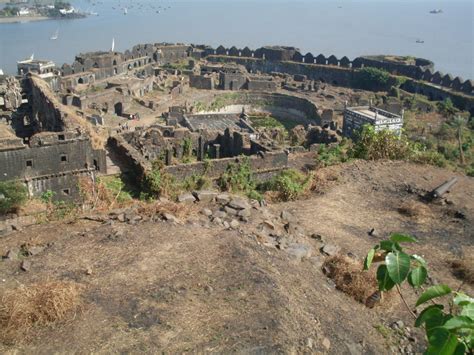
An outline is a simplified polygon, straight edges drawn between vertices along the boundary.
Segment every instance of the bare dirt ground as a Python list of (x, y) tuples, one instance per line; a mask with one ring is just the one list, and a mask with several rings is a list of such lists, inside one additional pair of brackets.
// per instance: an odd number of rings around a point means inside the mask
[[(320, 269), (325, 257), (318, 251), (322, 244), (313, 236), (319, 233), (324, 242), (340, 246), (342, 254), (349, 253), (361, 260), (369, 248), (393, 231), (415, 235), (421, 242), (408, 249), (424, 256), (429, 263), (432, 279), (457, 287), (461, 282), (452, 275), (448, 263), (449, 259), (473, 256), (474, 179), (463, 176), (449, 195), (450, 204), (441, 205), (420, 203), (417, 193), (434, 188), (454, 174), (446, 170), (398, 162), (356, 162), (320, 170), (321, 187), (305, 199), (289, 203), (277, 203), (253, 209), (248, 222), (233, 230), (216, 225), (199, 211), (207, 205), (196, 203), (178, 223), (145, 217), (141, 221), (121, 222), (107, 218), (97, 221), (81, 219), (33, 226), (0, 239), (0, 250), (2, 254), (25, 243), (47, 247), (39, 253), (27, 258), (32, 267), (26, 272), (20, 269), (21, 259), (0, 261), (0, 292), (23, 285), (50, 280), (73, 281), (84, 286), (84, 306), (74, 319), (48, 328), (38, 329), (30, 340), (12, 345), (0, 345), (1, 353), (172, 353), (193, 352), (288, 353), (377, 354), (401, 351), (397, 334), (389, 325), (401, 319), (411, 335), (410, 350), (421, 353), (424, 341), (421, 332), (412, 328), (413, 321), (396, 294), (391, 296), (384, 307), (368, 308), (336, 289)], [(295, 219), (292, 240), (311, 248), (302, 260), (274, 246), (267, 239), (264, 225), (273, 225), (279, 231), (280, 212), (290, 210)], [(418, 213), (411, 217), (399, 212), (399, 207), (415, 203)], [(407, 288), (408, 301), (413, 304), (417, 296)], [(472, 285), (464, 285), (463, 290), (472, 294)], [(367, 232), (373, 228), (376, 236), (369, 236)], [(216, 210), (215, 203), (208, 208)]]

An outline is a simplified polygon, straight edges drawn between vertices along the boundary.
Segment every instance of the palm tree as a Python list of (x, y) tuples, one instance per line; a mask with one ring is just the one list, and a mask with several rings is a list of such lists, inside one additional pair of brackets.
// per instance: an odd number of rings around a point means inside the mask
[(464, 153), (462, 145), (462, 138), (463, 128), (465, 127), (466, 123), (466, 119), (458, 115), (453, 118), (452, 124), (457, 130), (457, 136), (459, 148), (460, 156), (460, 161), (463, 166), (465, 164), (465, 160)]

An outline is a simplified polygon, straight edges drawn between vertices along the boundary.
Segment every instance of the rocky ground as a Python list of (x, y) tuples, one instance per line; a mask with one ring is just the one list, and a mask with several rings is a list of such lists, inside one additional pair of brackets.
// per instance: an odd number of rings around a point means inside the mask
[[(338, 290), (322, 269), (323, 262), (332, 255), (346, 255), (355, 260), (362, 260), (369, 247), (394, 231), (415, 235), (421, 241), (409, 249), (424, 256), (430, 267), (430, 282), (443, 282), (457, 288), (461, 281), (453, 276), (448, 261), (473, 254), (474, 180), (463, 175), (446, 199), (436, 203), (426, 203), (419, 197), (454, 175), (447, 170), (398, 162), (355, 162), (319, 170), (317, 189), (304, 199), (295, 202), (259, 204), (236, 196), (207, 192), (181, 196), (180, 204), (137, 205), (103, 214), (88, 214), (73, 220), (23, 227), (16, 225), (0, 239), (0, 251), (5, 256), (0, 265), (0, 292), (24, 285), (52, 280), (72, 281), (83, 286), (83, 307), (74, 319), (51, 327), (34, 330), (34, 337), (14, 345), (0, 345), (0, 351), (8, 353), (96, 352), (147, 353), (160, 351), (171, 353), (190, 351), (259, 353), (280, 352), (351, 354), (372, 353), (421, 353), (424, 345), (423, 333), (412, 326), (413, 322), (397, 295), (390, 295), (372, 310)], [(413, 304), (417, 295), (406, 288), (407, 300)], [(464, 284), (463, 290), (472, 294), (472, 285)]]

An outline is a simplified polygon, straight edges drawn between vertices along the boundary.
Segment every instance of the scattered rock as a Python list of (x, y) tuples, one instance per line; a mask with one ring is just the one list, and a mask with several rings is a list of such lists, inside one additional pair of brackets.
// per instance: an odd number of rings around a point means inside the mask
[(232, 216), (237, 216), (239, 212), (239, 210), (229, 207), (230, 206), (225, 206), (224, 209), (226, 213)]
[(230, 202), (231, 198), (228, 194), (218, 194), (216, 197), (216, 201), (220, 204), (226, 204)]
[(93, 271), (92, 272), (92, 268), (88, 267), (85, 272), (86, 275), (92, 275)]
[(206, 216), (209, 217), (213, 215), (211, 214), (213, 214), (211, 210), (207, 208), (203, 208), (205, 209), (201, 210), (201, 213)]
[(31, 262), (27, 260), (23, 260), (20, 267), (21, 269), (22, 270), (26, 272), (30, 270), (31, 268)]
[(283, 210), (280, 216), (283, 221), (288, 223), (289, 222), (295, 222), (295, 218), (289, 211), (285, 210)]
[(312, 349), (314, 345), (314, 340), (311, 338), (307, 338), (306, 341), (306, 346), (310, 349)]
[(232, 198), (228, 205), (230, 207), (239, 210), (248, 209), (251, 207), (247, 201), (243, 198), (239, 197), (236, 197)]
[(163, 216), (164, 220), (175, 223), (178, 223), (179, 221), (175, 216), (169, 213), (163, 213)]
[(323, 243), (325, 243), (325, 240), (322, 235), (314, 233), (310, 235), (310, 237), (318, 242)]
[(329, 256), (333, 256), (339, 253), (341, 249), (339, 246), (332, 244), (326, 244), (319, 250), (325, 254)]
[(194, 191), (193, 194), (198, 201), (201, 202), (209, 202), (213, 200), (217, 195), (217, 192), (211, 191), (204, 190), (200, 191)]
[(363, 354), (363, 348), (362, 344), (359, 344), (351, 342), (344, 342), (348, 350), (350, 355), (359, 355)]
[(251, 212), (250, 209), (244, 209), (239, 211), (238, 212), (238, 216), (247, 218), (251, 216)]
[(216, 224), (220, 225), (221, 223), (222, 225), (222, 219), (219, 217), (214, 217), (212, 221)]
[(194, 194), (189, 193), (185, 193), (178, 196), (178, 202), (183, 203), (192, 203), (196, 201), (196, 198), (192, 195)]
[(374, 237), (378, 237), (378, 235), (373, 227), (368, 233), (368, 235)]
[(224, 211), (217, 211), (213, 213), (213, 217), (222, 219), (227, 217), (227, 213)]
[(324, 338), (322, 342), (322, 344), (326, 350), (329, 350), (331, 345), (330, 340), (328, 338)]
[(4, 257), (4, 259), (13, 260), (17, 260), (19, 256), (20, 250), (19, 248), (13, 248), (9, 250)]
[(44, 246), (40, 246), (36, 245), (38, 246), (27, 246), (26, 245), (25, 250), (28, 254), (29, 255), (33, 256), (38, 254), (42, 252), (45, 248)]
[(310, 257), (312, 252), (311, 247), (303, 244), (292, 243), (286, 248), (286, 252), (294, 259), (298, 261), (300, 261), (304, 258), (308, 258)]
[(240, 224), (237, 220), (233, 219), (230, 223), (230, 227), (233, 229), (237, 229), (240, 225)]
[(273, 230), (275, 230), (275, 226), (274, 223), (268, 220), (264, 220), (263, 222), (264, 226), (269, 228)]
[(120, 222), (125, 222), (126, 220), (126, 218), (125, 213), (121, 213), (117, 216), (117, 220)]
[(230, 229), (230, 224), (226, 221), (224, 221), (223, 224), (224, 228), (228, 229), (229, 227)]

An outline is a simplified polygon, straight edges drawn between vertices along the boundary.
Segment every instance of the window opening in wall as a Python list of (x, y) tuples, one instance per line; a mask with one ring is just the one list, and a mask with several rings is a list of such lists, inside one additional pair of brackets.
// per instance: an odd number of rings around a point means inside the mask
[(33, 160), (29, 159), (30, 160), (26, 160), (26, 166), (29, 167), (33, 167)]
[(68, 160), (67, 159), (67, 155), (64, 155), (64, 154), (60, 156), (61, 162), (67, 162)]
[(64, 195), (70, 195), (70, 189), (63, 189), (62, 192)]
[(58, 140), (63, 141), (65, 140), (65, 135), (61, 134), (58, 135)]

